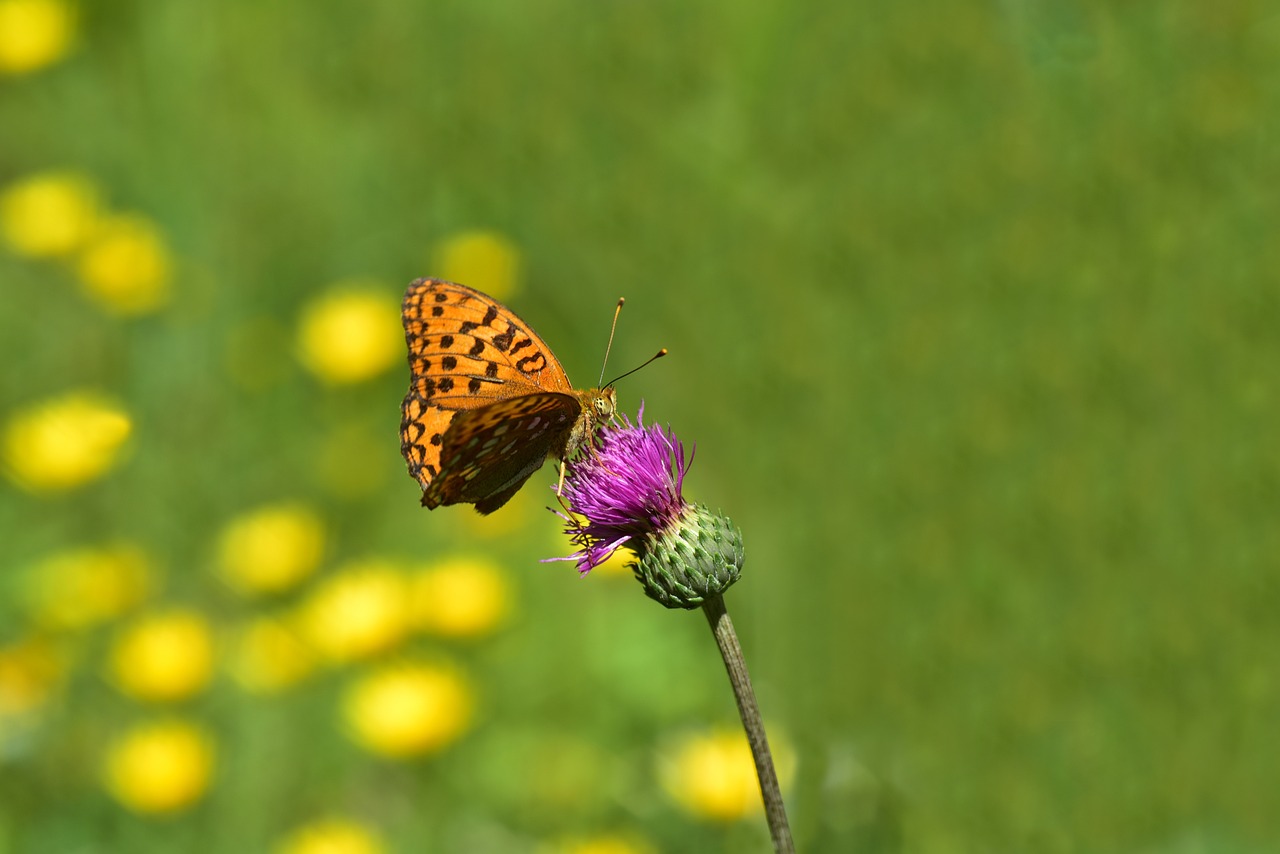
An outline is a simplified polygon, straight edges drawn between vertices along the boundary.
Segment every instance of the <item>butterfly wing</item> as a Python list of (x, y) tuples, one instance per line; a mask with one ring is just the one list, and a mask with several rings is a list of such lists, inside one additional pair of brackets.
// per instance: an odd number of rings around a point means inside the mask
[(439, 472), (444, 435), (457, 412), (429, 404), (411, 391), (403, 402), (400, 432), (402, 452), (411, 474), (425, 490)]
[(573, 392), (572, 385), (550, 348), (512, 311), (491, 298), (463, 285), (436, 279), (419, 279), (409, 285), (401, 307), (411, 370), (410, 397), (451, 410), (483, 407), (497, 400), (533, 391)]
[[(568, 433), (558, 422), (567, 417), (571, 426), (582, 411), (565, 372), (548, 346), (513, 312), (490, 297), (463, 285), (436, 279), (420, 279), (410, 283), (401, 306), (411, 371), (411, 385), (402, 405), (401, 448), (411, 473), (424, 489), (423, 502), (427, 507), (473, 501), (481, 512), (490, 512), (503, 504), (541, 464), (549, 451), (562, 449)], [(515, 403), (530, 399), (523, 407)], [(514, 422), (503, 428), (506, 418)]]
[(545, 461), (549, 453), (561, 454), (566, 438), (582, 412), (578, 398), (567, 394), (550, 392), (525, 394), (480, 408), (472, 408), (453, 413), (438, 452), (438, 471), (425, 486), (422, 503), (429, 508), (459, 503), (473, 503), (481, 514), (491, 513), (507, 502)]

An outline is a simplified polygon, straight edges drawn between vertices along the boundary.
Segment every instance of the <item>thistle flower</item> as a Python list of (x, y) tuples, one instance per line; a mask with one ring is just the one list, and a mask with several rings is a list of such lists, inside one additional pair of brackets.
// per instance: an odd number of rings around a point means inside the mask
[(552, 560), (574, 560), (583, 576), (608, 558), (623, 545), (636, 554), (633, 571), (649, 596), (669, 608), (693, 609), (723, 592), (739, 578), (743, 560), (742, 535), (727, 517), (685, 500), (681, 489), (693, 455), (686, 457), (684, 445), (669, 428), (643, 424), (643, 405), (634, 424), (623, 415), (621, 426), (604, 429), (596, 446), (568, 464), (562, 495), (574, 516), (562, 514), (572, 541), (577, 548), (573, 555)]
[(567, 463), (560, 501), (567, 511), (561, 514), (576, 550), (572, 555), (551, 560), (574, 560), (583, 576), (625, 546), (637, 556), (632, 568), (647, 595), (669, 608), (702, 609), (719, 647), (735, 696), (755, 765), (774, 847), (779, 854), (795, 854), (781, 792), (760, 713), (741, 648), (721, 596), (740, 576), (744, 556), (742, 535), (727, 517), (686, 501), (681, 491), (692, 458), (670, 428), (643, 425), (643, 405), (634, 424), (625, 415), (599, 433), (597, 444)]

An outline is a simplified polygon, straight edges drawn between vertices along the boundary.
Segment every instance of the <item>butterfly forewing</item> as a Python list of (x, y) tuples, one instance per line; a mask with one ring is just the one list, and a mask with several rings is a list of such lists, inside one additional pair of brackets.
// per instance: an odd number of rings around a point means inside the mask
[(439, 472), (444, 436), (456, 412), (429, 404), (412, 390), (404, 400), (400, 433), (402, 453), (408, 465), (410, 474), (425, 488)]
[(429, 507), (458, 503), (474, 503), (480, 512), (488, 513), (505, 503), (549, 455), (564, 456), (571, 437), (581, 437), (594, 414), (583, 413), (583, 393), (575, 391), (551, 349), (517, 315), (491, 298), (464, 285), (433, 279), (419, 279), (409, 285), (402, 306), (411, 375), (410, 389), (403, 402), (401, 429), (402, 450), (411, 472), (423, 488), (423, 504)]
[(465, 286), (440, 280), (420, 279), (409, 285), (402, 306), (412, 376), (411, 389), (423, 399), (447, 409), (476, 408), (520, 393), (525, 390), (570, 392), (574, 389), (549, 347), (516, 314), (485, 295)]

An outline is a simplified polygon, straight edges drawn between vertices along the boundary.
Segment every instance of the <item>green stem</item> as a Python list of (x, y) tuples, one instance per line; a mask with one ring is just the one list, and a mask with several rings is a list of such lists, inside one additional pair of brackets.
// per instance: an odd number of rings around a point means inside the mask
[(734, 693), (755, 763), (769, 827), (775, 851), (779, 854), (794, 854), (795, 850), (778, 781), (764, 727), (738, 638), (721, 597), (717, 595), (706, 599), (702, 606), (721, 652)]

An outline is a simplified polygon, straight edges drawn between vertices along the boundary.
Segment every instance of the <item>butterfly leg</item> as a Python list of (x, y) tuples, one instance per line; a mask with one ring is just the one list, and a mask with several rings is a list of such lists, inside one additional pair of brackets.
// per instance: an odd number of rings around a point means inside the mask
[(557, 499), (564, 513), (564, 518), (571, 520), (575, 520), (579, 518), (574, 513), (567, 500), (562, 496), (558, 495)]

